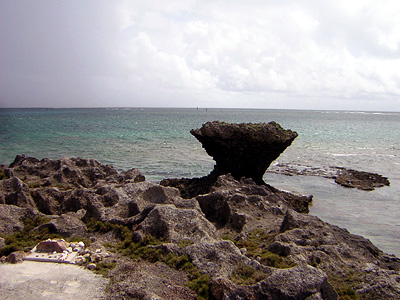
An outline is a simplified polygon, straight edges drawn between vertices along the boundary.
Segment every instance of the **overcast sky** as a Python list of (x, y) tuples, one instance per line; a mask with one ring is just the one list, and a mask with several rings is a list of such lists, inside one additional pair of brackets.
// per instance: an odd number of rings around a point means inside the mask
[(316, 0), (303, 1), (267, 0), (226, 1), (210, 0), (108, 1), (102, 0), (34, 1), (0, 0), (0, 107), (141, 107), (145, 106), (166, 107), (213, 107), (325, 109), (400, 111), (400, 1)]

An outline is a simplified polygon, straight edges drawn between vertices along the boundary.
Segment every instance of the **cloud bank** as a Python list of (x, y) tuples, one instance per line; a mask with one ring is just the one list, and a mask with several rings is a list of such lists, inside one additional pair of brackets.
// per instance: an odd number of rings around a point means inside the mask
[(143, 106), (283, 108), (377, 110), (400, 110), (400, 1), (285, 1), (192, 1), (42, 1), (12, 1), (0, 0), (0, 107), (80, 107)]

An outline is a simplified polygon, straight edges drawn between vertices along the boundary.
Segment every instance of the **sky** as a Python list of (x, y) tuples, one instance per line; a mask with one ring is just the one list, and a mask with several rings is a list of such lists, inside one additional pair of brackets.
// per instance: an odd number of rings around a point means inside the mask
[(396, 0), (305, 0), (301, 1), (275, 0), (180, 0), (130, 0), (71, 0), (65, 1), (43, 0), (0, 0), (0, 107), (197, 107), (242, 108), (400, 111), (400, 1)]

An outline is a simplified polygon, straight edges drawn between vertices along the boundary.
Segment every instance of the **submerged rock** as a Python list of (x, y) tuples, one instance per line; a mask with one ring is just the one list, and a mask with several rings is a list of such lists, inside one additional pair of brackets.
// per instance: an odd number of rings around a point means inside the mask
[(345, 187), (354, 188), (358, 188), (358, 189), (371, 191), (378, 187), (388, 186), (391, 184), (387, 178), (375, 173), (364, 172), (362, 171), (358, 171), (350, 169), (343, 169), (338, 172), (337, 178), (336, 176), (335, 182)]
[(207, 152), (216, 162), (214, 169), (214, 174), (219, 175), (231, 173), (234, 178), (239, 180), (241, 177), (251, 178), (258, 184), (264, 183), (262, 178), (265, 172), (272, 162), (277, 159), (280, 155), (293, 141), (297, 137), (297, 133), (290, 130), (284, 130), (277, 122), (251, 124), (253, 123), (231, 124), (216, 121), (212, 122), (208, 122), (198, 129), (191, 130), (191, 134), (195, 136), (202, 144), (203, 147)]
[(330, 167), (319, 167), (304, 165), (293, 163), (280, 163), (269, 168), (268, 172), (271, 173), (280, 174), (290, 176), (296, 175), (305, 176), (314, 176), (334, 179), (335, 183), (350, 188), (355, 188), (368, 191), (373, 191), (374, 189), (390, 185), (389, 179), (376, 173), (367, 172), (363, 171), (359, 171), (342, 167), (328, 166)]

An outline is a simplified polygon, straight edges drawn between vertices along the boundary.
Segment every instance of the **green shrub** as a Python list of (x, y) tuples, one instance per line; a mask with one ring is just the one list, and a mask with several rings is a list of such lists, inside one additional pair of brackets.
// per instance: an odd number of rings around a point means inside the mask
[[(133, 237), (132, 230), (126, 226), (99, 221), (93, 218), (89, 218), (85, 220), (89, 232), (97, 232), (104, 233), (112, 231), (120, 241), (115, 244), (108, 244), (109, 247), (134, 260), (144, 260), (153, 263), (158, 262), (162, 262), (172, 268), (187, 273), (188, 279), (187, 286), (196, 292), (198, 296), (198, 299), (209, 299), (210, 295), (209, 286), (209, 276), (200, 273), (186, 255), (179, 256), (173, 253), (166, 254), (159, 246), (168, 241), (159, 239), (151, 235), (145, 235), (140, 242), (133, 242)], [(181, 248), (189, 246), (193, 242), (184, 241), (177, 243)], [(108, 273), (109, 267), (107, 266), (101, 266), (98, 272)]]
[(59, 238), (62, 236), (49, 232), (48, 228), (44, 228), (40, 230), (32, 230), (36, 227), (48, 222), (51, 219), (44, 217), (37, 216), (32, 219), (28, 218), (24, 220), (24, 227), (21, 231), (5, 236), (5, 247), (0, 249), (0, 257), (4, 255), (6, 256), (15, 251), (24, 251), (32, 249), (39, 242), (50, 238), (52, 239)]
[(240, 248), (246, 248), (247, 251), (246, 254), (249, 258), (260, 258), (260, 262), (265, 265), (277, 268), (287, 268), (294, 267), (295, 263), (288, 258), (269, 252), (266, 247), (273, 242), (275, 238), (275, 234), (270, 234), (266, 233), (263, 229), (256, 229), (250, 232), (249, 231), (247, 238), (238, 240), (238, 241), (227, 235), (221, 237), (226, 240), (230, 240), (235, 243), (236, 246)]
[(285, 257), (280, 256), (274, 253), (272, 253), (267, 250), (263, 249), (259, 256), (262, 260), (260, 262), (265, 265), (277, 268), (281, 268), (281, 269), (294, 267), (296, 264), (289, 259)]
[(210, 297), (209, 281), (210, 279), (208, 275), (202, 274), (204, 275), (201, 275), (195, 279), (189, 281), (186, 285), (191, 289), (196, 292), (197, 296), (198, 295), (197, 299), (199, 300), (204, 299), (209, 299)]
[(230, 280), (231, 280), (235, 283), (241, 285), (251, 285), (263, 280), (268, 276), (263, 272), (257, 270), (253, 267), (245, 264), (240, 264), (240, 265), (236, 267), (230, 276)]
[[(361, 278), (355, 274), (351, 271), (349, 271), (343, 276), (332, 275), (328, 275), (328, 280), (338, 294), (339, 297), (338, 300), (359, 300), (359, 298), (353, 287), (360, 283)], [(368, 299), (376, 299), (374, 298), (365, 298)]]
[(3, 168), (1, 166), (0, 168), (0, 180), (8, 179), (7, 178), (7, 176), (6, 176)]
[(114, 262), (104, 262), (102, 261), (97, 264), (97, 267), (95, 271), (96, 273), (102, 275), (102, 276), (106, 276), (110, 270), (112, 270), (116, 265), (116, 263)]

